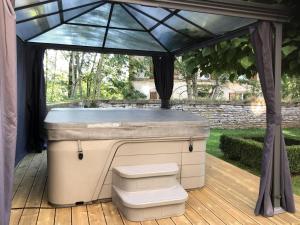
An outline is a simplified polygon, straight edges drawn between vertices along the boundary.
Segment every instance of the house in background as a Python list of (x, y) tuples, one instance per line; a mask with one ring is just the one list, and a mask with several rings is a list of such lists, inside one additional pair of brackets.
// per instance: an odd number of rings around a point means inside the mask
[[(239, 100), (244, 100), (245, 93), (249, 93), (250, 89), (248, 85), (242, 85), (238, 83), (227, 82), (221, 85), (218, 91), (219, 95), (215, 98), (218, 100), (232, 101)], [(156, 91), (154, 81), (153, 79), (145, 78), (138, 78), (131, 82), (135, 89), (139, 91), (144, 94), (147, 98), (152, 100), (159, 99), (159, 95)], [(186, 82), (181, 79), (175, 78), (173, 90), (172, 99), (181, 100), (188, 99), (187, 88)], [(198, 81), (198, 88), (199, 92), (198, 96), (203, 98), (203, 96), (208, 96), (212, 89), (216, 84), (215, 80), (199, 78)], [(206, 91), (201, 91), (201, 87), (205, 87)]]

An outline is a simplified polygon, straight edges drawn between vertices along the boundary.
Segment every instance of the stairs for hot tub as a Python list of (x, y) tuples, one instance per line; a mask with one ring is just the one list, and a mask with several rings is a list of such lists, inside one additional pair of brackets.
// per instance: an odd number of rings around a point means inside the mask
[(185, 212), (185, 202), (188, 197), (187, 193), (178, 182), (176, 178), (179, 169), (176, 163), (169, 163), (167, 164), (156, 164), (136, 166), (122, 166), (113, 168), (112, 197), (113, 202), (126, 218), (132, 221), (141, 221), (181, 215)]

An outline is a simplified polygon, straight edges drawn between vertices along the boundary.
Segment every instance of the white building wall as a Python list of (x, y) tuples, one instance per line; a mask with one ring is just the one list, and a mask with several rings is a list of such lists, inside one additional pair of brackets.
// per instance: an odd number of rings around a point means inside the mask
[[(150, 79), (148, 80), (142, 80), (134, 81), (132, 82), (135, 89), (147, 96), (147, 99), (150, 99), (150, 92), (156, 91), (155, 86), (154, 80), (150, 80)], [(186, 89), (187, 91), (186, 84), (184, 81), (180, 81), (176, 80), (174, 81), (174, 85), (172, 97), (174, 99), (185, 99), (187, 98), (187, 94)]]
[[(229, 97), (230, 93), (232, 93), (239, 94), (237, 93), (243, 94), (249, 91), (249, 87), (246, 86), (248, 85), (241, 85), (237, 83), (233, 83), (227, 82), (221, 86), (221, 91), (222, 93), (215, 99), (220, 100), (230, 101)], [(147, 96), (147, 99), (150, 99), (150, 92), (156, 92), (154, 80), (146, 79), (144, 80), (139, 80), (133, 81), (133, 84), (134, 88), (142, 93)], [(174, 82), (174, 86), (173, 90), (172, 99), (176, 99), (180, 100), (187, 99), (187, 92), (186, 81), (176, 80)], [(206, 84), (214, 84), (214, 81), (201, 81), (201, 83)]]

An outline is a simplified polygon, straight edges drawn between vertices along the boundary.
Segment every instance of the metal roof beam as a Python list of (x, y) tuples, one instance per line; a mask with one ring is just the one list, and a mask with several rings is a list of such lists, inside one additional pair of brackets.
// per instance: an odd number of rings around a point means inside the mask
[(76, 51), (92, 52), (108, 54), (120, 54), (127, 55), (146, 56), (153, 56), (158, 55), (158, 56), (166, 52), (147, 51), (141, 50), (119, 49), (111, 48), (94, 47), (88, 46), (78, 46), (72, 45), (43, 43), (28, 42), (24, 43), (29, 46), (38, 46), (42, 48), (49, 49), (59, 50)]

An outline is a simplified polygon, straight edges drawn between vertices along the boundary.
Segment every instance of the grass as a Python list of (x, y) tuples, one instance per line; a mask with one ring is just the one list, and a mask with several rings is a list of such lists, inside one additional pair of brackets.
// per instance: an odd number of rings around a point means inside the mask
[[(223, 154), (221, 150), (219, 148), (220, 138), (222, 134), (235, 135), (251, 134), (256, 135), (263, 134), (265, 133), (265, 129), (255, 128), (251, 128), (253, 129), (211, 129), (210, 137), (209, 138), (207, 142), (207, 152), (212, 155), (228, 162), (240, 168), (248, 171), (251, 173), (259, 176), (260, 175), (260, 171), (248, 167), (236, 161), (225, 159)], [(293, 190), (295, 194), (300, 195), (300, 175), (297, 175), (292, 177), (293, 186)], [(289, 129), (284, 129), (283, 133), (291, 136), (300, 137), (300, 128), (287, 128)]]

